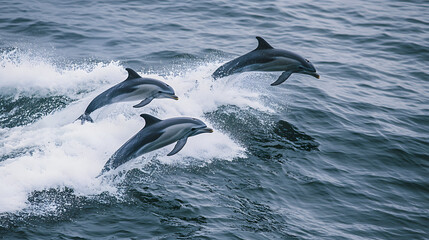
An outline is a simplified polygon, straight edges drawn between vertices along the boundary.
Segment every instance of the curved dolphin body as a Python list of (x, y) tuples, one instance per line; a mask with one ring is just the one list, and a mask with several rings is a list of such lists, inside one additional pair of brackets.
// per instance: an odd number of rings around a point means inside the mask
[(203, 133), (210, 133), (214, 131), (200, 120), (194, 118), (182, 117), (173, 118), (162, 120), (147, 114), (142, 114), (139, 116), (143, 117), (146, 123), (143, 129), (142, 129), (118, 149), (110, 158), (106, 163), (100, 175), (125, 163), (128, 161), (141, 155), (163, 147), (172, 143), (177, 142), (174, 148), (167, 156), (173, 155), (180, 151), (183, 148), (187, 141), (188, 137), (194, 136)]
[(142, 107), (150, 103), (154, 98), (169, 98), (179, 100), (171, 86), (161, 81), (149, 78), (143, 78), (133, 70), (129, 68), (126, 68), (128, 75), (127, 79), (108, 89), (93, 99), (88, 106), (85, 111), (77, 120), (81, 120), (82, 125), (86, 121), (94, 122), (89, 115), (94, 111), (102, 107), (113, 103), (131, 101), (141, 100), (141, 102), (133, 107), (138, 108)]
[(229, 62), (226, 63), (217, 69), (211, 76), (215, 79), (237, 73), (252, 71), (284, 71), (275, 82), (271, 84), (273, 86), (278, 85), (287, 80), (292, 73), (298, 73), (307, 74), (315, 77), (320, 78), (311, 62), (295, 53), (288, 51), (274, 48), (261, 37), (255, 37), (258, 41), (258, 47), (254, 50)]

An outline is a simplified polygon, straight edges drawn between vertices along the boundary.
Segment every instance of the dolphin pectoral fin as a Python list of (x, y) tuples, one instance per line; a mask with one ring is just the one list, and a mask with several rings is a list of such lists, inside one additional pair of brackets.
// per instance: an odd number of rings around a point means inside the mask
[(150, 97), (148, 98), (147, 98), (143, 100), (138, 104), (133, 106), (135, 108), (139, 108), (144, 106), (150, 103), (154, 98)]
[(187, 140), (186, 136), (185, 138), (180, 139), (176, 144), (174, 148), (171, 152), (167, 154), (167, 156), (171, 156), (179, 152), (185, 145), (187, 141)]
[(293, 72), (286, 71), (282, 73), (276, 81), (271, 84), (271, 86), (275, 86), (280, 84), (287, 80), (292, 73)]

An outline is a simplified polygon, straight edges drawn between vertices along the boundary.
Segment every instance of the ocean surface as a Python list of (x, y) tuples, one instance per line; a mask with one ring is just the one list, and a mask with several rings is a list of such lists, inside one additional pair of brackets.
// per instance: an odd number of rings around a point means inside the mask
[[(151, 1), (97, 0), (93, 1), (16, 0), (0, 2), (0, 239), (417, 239), (429, 239), (429, 1), (368, 0), (344, 1), (253, 1), (245, 0)], [(106, 161), (126, 141), (144, 126), (143, 112), (162, 119), (181, 116), (197, 117), (214, 129), (214, 133), (192, 137), (181, 152), (171, 157), (165, 156), (173, 149), (171, 145), (132, 160), (105, 177), (96, 178)], [(264, 37), (275, 48), (294, 51), (312, 62), (322, 78), (294, 74), (280, 86), (270, 86), (281, 72), (247, 72), (213, 80), (211, 75), (220, 65), (256, 48), (256, 36)], [(180, 101), (161, 99), (139, 109), (133, 108), (134, 103), (117, 103), (98, 110), (91, 115), (96, 122), (82, 125), (76, 120), (95, 96), (127, 77), (126, 67), (133, 68), (143, 76), (165, 81), (175, 89)]]

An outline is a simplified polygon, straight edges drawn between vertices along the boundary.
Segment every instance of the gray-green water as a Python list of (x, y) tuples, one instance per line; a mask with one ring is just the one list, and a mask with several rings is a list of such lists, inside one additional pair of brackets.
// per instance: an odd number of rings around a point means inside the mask
[[(424, 1), (180, 1), (30, 1), (1, 1), (0, 6), (0, 238), (7, 239), (427, 239), (429, 235), (429, 82), (429, 30), (428, 3)], [(112, 176), (103, 180), (95, 178), (112, 153), (145, 125), (140, 113), (149, 113), (161, 118), (187, 116), (198, 117), (215, 129), (214, 133), (193, 137), (179, 154), (171, 157), (165, 156), (174, 146), (169, 146), (128, 162)], [(245, 73), (214, 80), (209, 76), (219, 65), (256, 48), (255, 36), (263, 36), (273, 47), (294, 51), (311, 60), (321, 75), (321, 79), (295, 73), (282, 86), (270, 86), (280, 73)], [(134, 109), (130, 103), (113, 104), (94, 113), (95, 123), (82, 125), (74, 121), (98, 93), (126, 78), (125, 67), (132, 67), (145, 76), (162, 80), (174, 87), (180, 101), (158, 100), (141, 109)]]

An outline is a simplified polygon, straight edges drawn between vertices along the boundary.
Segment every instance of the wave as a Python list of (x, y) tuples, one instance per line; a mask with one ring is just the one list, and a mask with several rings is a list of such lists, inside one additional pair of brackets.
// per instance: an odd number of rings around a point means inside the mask
[[(220, 63), (205, 63), (193, 69), (186, 69), (179, 73), (175, 72), (163, 77), (154, 73), (140, 72), (143, 77), (151, 77), (165, 81), (174, 88), (180, 100), (176, 101), (165, 99), (155, 100), (149, 105), (141, 109), (133, 109), (130, 103), (119, 103), (105, 107), (93, 113), (94, 124), (81, 124), (74, 121), (84, 110), (89, 102), (98, 94), (114, 84), (126, 78), (126, 71), (120, 62), (88, 62), (71, 66), (59, 64), (44, 58), (31, 56), (16, 49), (2, 53), (0, 60), (0, 98), (5, 96), (37, 98), (54, 95), (66, 96), (71, 99), (63, 105), (59, 104), (44, 116), (31, 123), (0, 128), (0, 213), (31, 210), (28, 198), (33, 192), (61, 188), (71, 188), (76, 195), (92, 196), (106, 191), (114, 195), (118, 192), (114, 181), (106, 181), (96, 178), (104, 164), (114, 151), (144, 126), (144, 120), (138, 116), (142, 113), (150, 113), (162, 119), (179, 116), (190, 116), (198, 118), (213, 126), (206, 114), (217, 110), (220, 106), (233, 105), (242, 108), (251, 108), (266, 112), (273, 111), (262, 102), (263, 96), (250, 87), (245, 87), (239, 79), (223, 79), (215, 81), (209, 76)], [(166, 156), (173, 146), (169, 146), (142, 156), (120, 167), (117, 171), (126, 171), (133, 168), (140, 168), (150, 162), (157, 161), (161, 164), (184, 166), (190, 162), (200, 162), (206, 164), (216, 160), (229, 161), (246, 156), (246, 149), (228, 134), (219, 130), (214, 125), (215, 132), (190, 139), (182, 151), (171, 157)], [(31, 106), (14, 106), (19, 109), (23, 107), (22, 112), (28, 111)], [(38, 209), (38, 211), (48, 211), (48, 209)]]
[(119, 62), (113, 61), (107, 63), (103, 62), (90, 62), (79, 64), (56, 61), (47, 57), (43, 57), (36, 53), (29, 50), (26, 51), (18, 49), (9, 49), (0, 53), (0, 92), (1, 95), (20, 95), (31, 96), (62, 95), (74, 98), (78, 97), (79, 93), (91, 91), (101, 84), (113, 82), (121, 77), (121, 67)]

